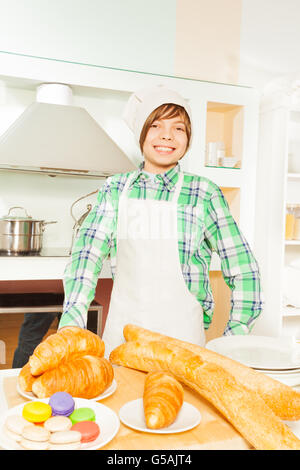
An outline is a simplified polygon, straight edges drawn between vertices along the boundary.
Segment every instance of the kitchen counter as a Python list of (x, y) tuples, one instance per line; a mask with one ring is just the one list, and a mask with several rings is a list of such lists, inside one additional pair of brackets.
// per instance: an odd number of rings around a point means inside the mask
[[(0, 255), (0, 281), (23, 280), (62, 279), (65, 268), (69, 258), (68, 248), (57, 248), (45, 248), (38, 254), (30, 254), (14, 256)], [(111, 278), (110, 260), (105, 260), (99, 279)]]
[[(177, 449), (186, 450), (250, 450), (251, 446), (215, 408), (193, 391), (184, 386), (184, 400), (198, 408), (201, 414), (201, 423), (192, 430), (176, 434), (154, 434), (135, 431), (121, 423), (119, 431), (112, 441), (101, 449), (108, 450), (173, 450)], [(117, 389), (114, 394), (100, 402), (117, 412), (127, 402), (142, 397), (145, 373), (122, 367), (114, 366)], [(28, 401), (17, 393), (16, 386), (17, 376), (19, 369), (0, 370), (0, 413), (11, 407)]]

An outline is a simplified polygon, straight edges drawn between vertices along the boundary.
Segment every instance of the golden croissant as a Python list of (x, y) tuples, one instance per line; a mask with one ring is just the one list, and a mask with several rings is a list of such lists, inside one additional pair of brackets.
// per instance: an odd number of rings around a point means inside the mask
[(220, 366), (233, 376), (246, 387), (254, 391), (258, 392), (261, 397), (277, 416), (284, 420), (300, 420), (300, 393), (296, 391), (291, 387), (280, 382), (268, 376), (229, 358), (200, 346), (195, 344), (189, 343), (148, 330), (135, 325), (128, 324), (124, 328), (124, 336), (127, 341), (161, 341), (171, 345), (179, 346), (199, 355), (205, 361)]
[(61, 364), (57, 368), (47, 371), (40, 376), (36, 378), (32, 386), (33, 393), (39, 398), (46, 398), (59, 391), (63, 391), (68, 393), (75, 397), (88, 399), (95, 398), (106, 390), (112, 383), (114, 376), (113, 368), (110, 362), (103, 357), (86, 355)]
[(183, 386), (177, 381), (175, 377), (167, 373), (158, 371), (148, 373), (145, 379), (143, 398), (144, 414), (147, 427), (151, 429), (158, 429), (166, 427), (170, 425), (174, 422), (183, 403)]
[(22, 368), (18, 376), (17, 381), (20, 388), (22, 390), (25, 392), (31, 392), (32, 390), (32, 386), (37, 377), (36, 377), (31, 374), (30, 365), (28, 361)]
[(48, 370), (54, 369), (62, 362), (66, 362), (77, 357), (84, 355), (90, 355), (102, 357), (104, 355), (105, 345), (101, 338), (97, 335), (86, 329), (75, 327), (66, 327), (49, 336), (35, 348), (33, 354), (29, 359), (31, 374), (35, 376), (43, 373)]
[(111, 362), (120, 365), (147, 372), (156, 371), (166, 371), (171, 373), (179, 380), (197, 392), (216, 407), (225, 417), (256, 450), (300, 450), (300, 441), (272, 410), (268, 406), (258, 393), (244, 386), (222, 367), (203, 360), (200, 356), (195, 354), (188, 350), (165, 342), (145, 342), (132, 341), (122, 344), (113, 350), (110, 355)]

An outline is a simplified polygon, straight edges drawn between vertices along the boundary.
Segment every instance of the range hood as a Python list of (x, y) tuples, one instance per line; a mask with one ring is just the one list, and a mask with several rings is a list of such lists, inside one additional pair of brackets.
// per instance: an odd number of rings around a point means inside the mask
[(62, 174), (95, 177), (106, 177), (117, 173), (135, 170), (136, 167), (127, 156), (84, 108), (72, 106), (72, 90), (68, 85), (58, 84), (42, 84), (37, 89), (36, 101), (30, 105), (0, 138), (0, 169), (36, 172), (43, 172), (53, 175)]

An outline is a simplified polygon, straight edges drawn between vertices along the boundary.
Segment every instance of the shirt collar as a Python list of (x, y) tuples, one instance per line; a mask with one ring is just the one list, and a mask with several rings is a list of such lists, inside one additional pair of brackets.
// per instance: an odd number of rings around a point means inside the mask
[[(168, 190), (172, 190), (178, 179), (178, 175), (180, 171), (180, 166), (177, 162), (177, 165), (166, 172), (157, 175), (156, 178), (161, 181)], [(144, 179), (149, 177), (144, 173), (144, 162), (143, 162), (139, 165), (139, 169), (136, 172), (136, 177), (133, 179), (132, 184), (133, 184), (137, 181), (143, 180)]]

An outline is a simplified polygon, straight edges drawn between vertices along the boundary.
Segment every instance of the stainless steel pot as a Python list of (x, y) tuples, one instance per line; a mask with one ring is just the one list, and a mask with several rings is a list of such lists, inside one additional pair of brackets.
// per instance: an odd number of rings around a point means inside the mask
[[(18, 206), (10, 207), (8, 214), (0, 218), (0, 252), (10, 255), (14, 255), (30, 253), (37, 253), (42, 249), (43, 233), (47, 224), (57, 223), (57, 221), (46, 222), (43, 220), (32, 219), (32, 217), (28, 215), (25, 208)], [(10, 213), (15, 209), (21, 209), (25, 212), (26, 216), (14, 216)]]

